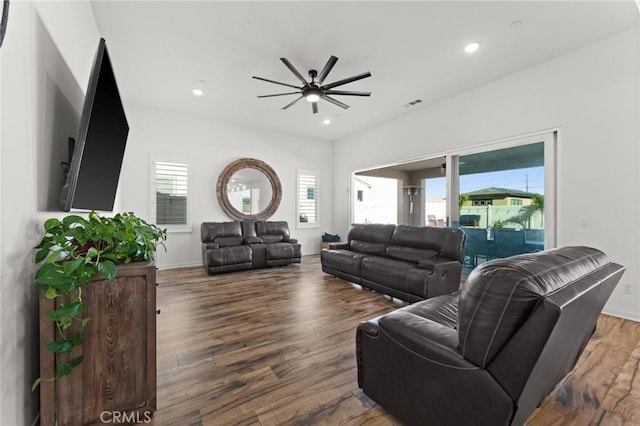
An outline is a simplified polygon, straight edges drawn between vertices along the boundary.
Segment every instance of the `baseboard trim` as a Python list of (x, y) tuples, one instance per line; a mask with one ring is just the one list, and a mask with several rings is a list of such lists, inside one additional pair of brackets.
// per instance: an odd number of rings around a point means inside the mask
[[(157, 265), (158, 269), (162, 270), (167, 269), (171, 269), (191, 267), (202, 267), (202, 263), (200, 262), (193, 263), (191, 262), (187, 262), (183, 263), (169, 264)], [(319, 251), (318, 253), (309, 253), (305, 254), (302, 256), (303, 258), (308, 256), (310, 257), (314, 256), (318, 256), (320, 255)]]
[(192, 263), (188, 262), (190, 263), (167, 264), (163, 265), (157, 265), (158, 269), (162, 270), (167, 269), (183, 268), (188, 267), (196, 267), (198, 266), (202, 267), (202, 263), (201, 262), (197, 263)]
[(604, 314), (610, 315), (638, 322), (640, 322), (640, 314), (638, 313), (634, 313), (620, 310), (616, 309), (606, 308), (602, 310)]

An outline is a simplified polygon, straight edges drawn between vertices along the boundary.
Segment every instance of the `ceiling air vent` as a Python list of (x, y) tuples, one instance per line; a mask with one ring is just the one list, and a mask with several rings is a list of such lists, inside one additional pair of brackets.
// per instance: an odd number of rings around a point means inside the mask
[(418, 99), (414, 100), (403, 106), (407, 107), (410, 107), (418, 104), (424, 101), (420, 100), (422, 99)]

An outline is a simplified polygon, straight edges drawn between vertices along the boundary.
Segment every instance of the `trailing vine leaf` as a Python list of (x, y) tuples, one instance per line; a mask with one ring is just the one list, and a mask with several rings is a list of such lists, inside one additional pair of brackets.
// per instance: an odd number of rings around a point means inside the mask
[(59, 294), (55, 287), (51, 286), (49, 286), (46, 291), (45, 296), (48, 299), (54, 299), (59, 296)]
[(33, 393), (35, 390), (43, 379), (44, 378), (38, 377), (34, 382), (32, 385), (31, 390)]
[[(132, 213), (120, 213), (111, 218), (103, 218), (93, 211), (85, 218), (78, 215), (69, 215), (60, 220), (54, 217), (43, 222), (44, 234), (40, 243), (36, 246), (35, 263), (40, 265), (35, 275), (35, 282), (44, 289), (44, 297), (53, 301), (56, 308), (45, 313), (46, 317), (55, 323), (58, 336), (55, 340), (46, 344), (45, 348), (54, 352), (57, 366), (55, 378), (37, 378), (32, 385), (32, 392), (43, 381), (55, 380), (71, 373), (74, 368), (82, 362), (84, 357), (80, 356), (70, 361), (58, 358), (58, 354), (69, 354), (76, 347), (82, 344), (82, 335), (91, 317), (81, 317), (86, 310), (86, 306), (81, 297), (83, 286), (90, 282), (94, 275), (101, 273), (110, 281), (116, 277), (118, 264), (154, 259), (157, 245), (163, 245), (166, 238), (166, 231), (137, 217)], [(78, 327), (70, 327), (75, 323), (79, 323)]]
[(110, 260), (105, 260), (97, 266), (97, 270), (105, 275), (109, 280), (113, 280), (115, 277), (117, 272), (117, 268), (115, 264)]

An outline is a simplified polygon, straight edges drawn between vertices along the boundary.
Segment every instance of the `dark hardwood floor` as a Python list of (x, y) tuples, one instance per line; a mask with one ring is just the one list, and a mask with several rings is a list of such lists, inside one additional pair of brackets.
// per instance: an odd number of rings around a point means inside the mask
[[(359, 322), (388, 312), (398, 307), (397, 303), (376, 293), (366, 291), (322, 272), (318, 256), (305, 256), (301, 265), (220, 275), (208, 277), (202, 268), (184, 268), (158, 271), (158, 309), (162, 309), (157, 321), (158, 384), (158, 409), (153, 418), (153, 425), (390, 425), (398, 423), (357, 388), (354, 331)], [(597, 330), (576, 367), (529, 419), (528, 425), (640, 425), (640, 323), (602, 315)]]

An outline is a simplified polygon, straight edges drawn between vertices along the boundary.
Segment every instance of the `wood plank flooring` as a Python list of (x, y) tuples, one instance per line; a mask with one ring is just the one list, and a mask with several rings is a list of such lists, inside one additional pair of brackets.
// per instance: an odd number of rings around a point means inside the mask
[[(397, 302), (321, 272), (319, 256), (304, 256), (302, 264), (278, 268), (232, 273), (209, 277), (202, 268), (184, 268), (158, 271), (158, 308), (161, 312), (157, 319), (158, 409), (153, 418), (153, 425), (393, 425), (399, 423), (365, 395), (357, 386), (355, 351), (355, 329), (359, 322), (388, 312), (400, 306)], [(640, 323), (602, 315), (597, 330), (576, 367), (528, 420), (528, 425), (640, 425)]]

